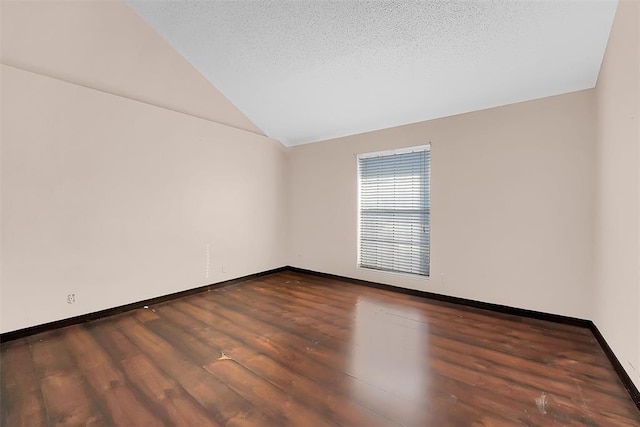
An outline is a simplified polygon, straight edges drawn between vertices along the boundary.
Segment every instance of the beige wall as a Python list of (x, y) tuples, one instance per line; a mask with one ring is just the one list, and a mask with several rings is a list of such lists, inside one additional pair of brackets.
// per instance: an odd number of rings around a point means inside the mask
[(640, 3), (633, 1), (620, 1), (597, 85), (598, 136), (597, 163), (596, 258), (595, 302), (594, 321), (635, 383), (640, 388), (640, 172), (640, 70), (639, 63), (640, 41), (639, 25), (640, 17)]
[[(289, 155), (290, 264), (298, 267), (476, 300), (589, 319), (592, 314), (593, 241), (595, 126), (594, 90), (587, 90), (570, 94), (297, 147), (291, 148)], [(424, 144), (432, 142), (432, 278), (425, 280), (357, 269), (357, 193), (356, 154)]]
[[(2, 164), (2, 299), (1, 316), (3, 332), (117, 306), (286, 265), (280, 237), (284, 234), (284, 175), (285, 149), (276, 141), (221, 125), (2, 65), (3, 93)], [(65, 302), (68, 293), (76, 293), (77, 303), (69, 305)]]
[[(285, 192), (286, 150), (280, 143), (257, 134), (252, 124), (151, 30), (126, 5), (117, 2), (2, 2), (2, 120), (0, 177), (2, 201), (0, 236), (1, 285), (0, 332), (5, 332), (109, 308), (283, 266), (287, 262), (281, 236), (286, 232)], [(74, 292), (78, 302), (67, 305), (66, 296)]]

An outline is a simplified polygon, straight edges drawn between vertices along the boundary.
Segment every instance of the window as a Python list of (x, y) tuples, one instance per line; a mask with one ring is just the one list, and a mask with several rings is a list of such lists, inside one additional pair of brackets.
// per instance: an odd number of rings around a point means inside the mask
[(407, 149), (358, 155), (359, 193), (359, 245), (358, 266), (362, 268), (429, 276), (430, 242), (430, 145)]

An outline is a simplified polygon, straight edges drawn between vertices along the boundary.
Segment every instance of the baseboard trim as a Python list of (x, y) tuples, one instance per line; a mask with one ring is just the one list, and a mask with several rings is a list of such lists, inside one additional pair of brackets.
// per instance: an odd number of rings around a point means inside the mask
[(590, 328), (591, 321), (583, 319), (531, 310), (461, 298), (424, 291), (410, 289), (358, 279), (346, 277), (328, 273), (317, 272), (296, 267), (289, 267), (288, 270), (338, 280), (345, 281), (353, 284), (377, 288), (414, 296), (422, 297), (434, 300), (486, 310), (540, 320), (545, 320), (568, 325)]
[(310, 270), (289, 266), (286, 270), (330, 279), (343, 281), (358, 285), (376, 288), (409, 295), (481, 309), (499, 313), (552, 322), (586, 328), (590, 330), (612, 365), (614, 369), (633, 401), (640, 411), (640, 392), (631, 379), (605, 339), (593, 322), (589, 320), (519, 308), (450, 296), (423, 291), (408, 289), (390, 285)]
[(263, 276), (279, 272), (285, 271), (289, 268), (285, 266), (274, 269), (248, 275), (241, 277), (170, 294), (144, 300), (112, 308), (47, 323), (0, 334), (0, 343), (6, 342), (49, 331), (95, 320), (156, 304), (222, 287), (228, 286)]
[(594, 322), (590, 322), (589, 328), (598, 342), (600, 346), (608, 358), (621, 381), (627, 390), (627, 391), (640, 411), (640, 391), (629, 376), (621, 363), (597, 327)]

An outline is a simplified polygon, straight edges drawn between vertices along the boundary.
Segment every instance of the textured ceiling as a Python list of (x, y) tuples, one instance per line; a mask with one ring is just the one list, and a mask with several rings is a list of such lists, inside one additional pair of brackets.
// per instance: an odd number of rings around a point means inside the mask
[(617, 4), (615, 0), (474, 0), (364, 2), (354, 1), (154, 1), (127, 0), (131, 7), (261, 129), (268, 135), (289, 146), (374, 130), (594, 87), (602, 60)]

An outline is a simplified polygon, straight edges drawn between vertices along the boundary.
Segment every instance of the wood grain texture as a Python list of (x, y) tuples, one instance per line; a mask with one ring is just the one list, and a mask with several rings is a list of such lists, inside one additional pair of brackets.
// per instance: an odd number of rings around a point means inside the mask
[(475, 309), (296, 272), (284, 271), (106, 318), (4, 343), (0, 352), (2, 373), (0, 410), (2, 426), (92, 425), (97, 426), (496, 426), (524, 425), (529, 426), (640, 426), (640, 414), (589, 329)]

